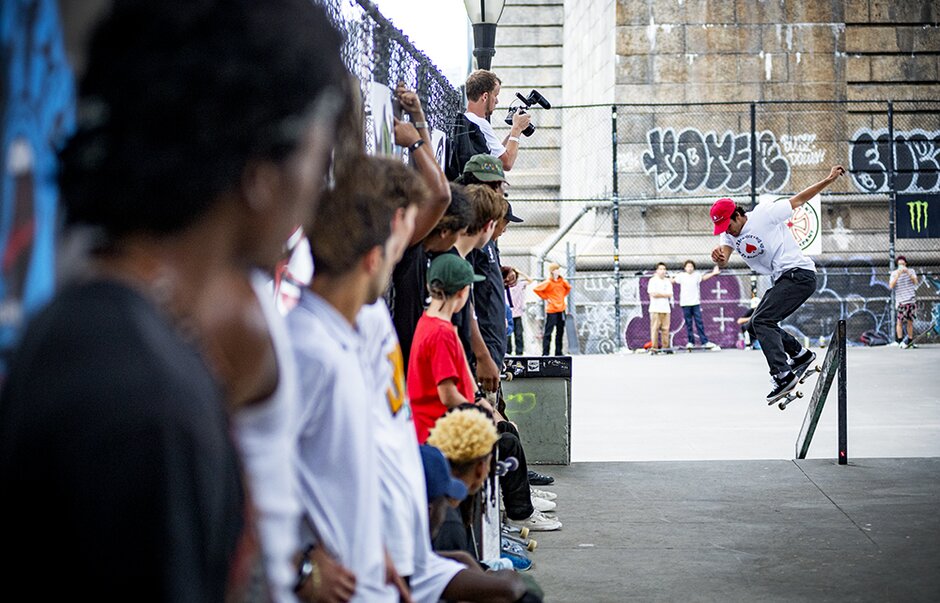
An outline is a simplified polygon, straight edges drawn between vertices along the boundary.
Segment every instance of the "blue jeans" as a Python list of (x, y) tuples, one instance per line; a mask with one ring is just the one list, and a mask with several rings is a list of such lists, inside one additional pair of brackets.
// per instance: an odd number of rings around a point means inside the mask
[(688, 342), (694, 345), (695, 341), (693, 330), (693, 322), (699, 333), (702, 345), (706, 345), (709, 341), (706, 335), (705, 335), (700, 305), (682, 306)]

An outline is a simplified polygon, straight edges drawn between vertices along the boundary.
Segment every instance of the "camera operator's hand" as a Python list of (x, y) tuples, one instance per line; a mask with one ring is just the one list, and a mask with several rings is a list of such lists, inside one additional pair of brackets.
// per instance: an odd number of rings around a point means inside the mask
[(407, 122), (394, 118), (394, 132), (395, 142), (398, 146), (405, 147), (409, 147), (422, 138), (419, 133), (412, 123)]
[(529, 126), (532, 117), (527, 113), (525, 113), (520, 110), (515, 113), (513, 117), (513, 123), (511, 129), (511, 135), (517, 137)]
[(399, 100), (403, 109), (411, 115), (414, 121), (424, 121), (424, 115), (420, 100), (417, 94), (406, 87), (404, 83), (399, 83), (395, 90), (395, 95)]

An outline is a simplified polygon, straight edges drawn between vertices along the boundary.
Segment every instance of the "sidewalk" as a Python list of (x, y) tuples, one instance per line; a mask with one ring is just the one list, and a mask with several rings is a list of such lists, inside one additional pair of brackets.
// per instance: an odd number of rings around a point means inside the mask
[(539, 542), (532, 573), (546, 591), (546, 602), (692, 601), (940, 601), (940, 458), (910, 459), (856, 459), (842, 467), (829, 460), (806, 460), (576, 463), (567, 467), (545, 467), (557, 479), (558, 513), (565, 526), (560, 532), (533, 534)]

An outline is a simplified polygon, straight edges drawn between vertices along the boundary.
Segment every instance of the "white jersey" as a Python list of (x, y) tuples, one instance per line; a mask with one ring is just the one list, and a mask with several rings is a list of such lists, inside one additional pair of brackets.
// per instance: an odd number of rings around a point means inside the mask
[(297, 307), (288, 317), (301, 386), (297, 469), (301, 501), (306, 513), (312, 521), (326, 550), (356, 575), (357, 584), (353, 601), (398, 601), (397, 591), (386, 583), (381, 501), (378, 471), (378, 455), (371, 398), (362, 364), (362, 341), (360, 335), (337, 310), (316, 294), (306, 288)]
[(292, 588), (297, 575), (291, 558), (300, 548), (299, 538), (300, 514), (293, 463), (296, 450), (296, 409), (298, 392), (297, 375), (287, 330), (283, 318), (275, 307), (272, 283), (261, 272), (255, 271), (252, 275), (252, 286), (265, 316), (276, 356), (278, 371), (278, 386), (270, 398), (242, 409), (235, 413), (233, 420), (234, 435), (239, 447), (250, 486), (251, 495), (258, 514), (258, 534), (266, 571), (275, 601), (279, 603), (296, 601)]
[(760, 274), (770, 274), (775, 283), (783, 273), (794, 268), (799, 268), (815, 271), (815, 265), (811, 259), (803, 254), (786, 224), (792, 214), (792, 207), (787, 199), (775, 202), (767, 202), (759, 204), (751, 211), (746, 214), (748, 219), (738, 237), (733, 237), (727, 232), (720, 234), (720, 243), (736, 249), (750, 268)]
[(383, 531), (386, 546), (400, 575), (411, 577), (412, 594), (414, 601), (432, 603), (439, 600), (444, 589), (457, 573), (466, 568), (461, 564), (438, 556), (431, 550), (430, 541), (427, 497), (424, 472), (405, 383), (404, 364), (398, 339), (387, 306), (381, 301), (363, 307), (357, 318), (357, 324), (363, 339), (362, 351), (366, 382), (370, 388), (375, 420), (375, 437), (378, 444), (379, 477), (383, 515)]
[(688, 273), (684, 271), (674, 277), (675, 281), (680, 285), (680, 306), (685, 307), (700, 305), (700, 284), (703, 278), (701, 272), (696, 272)]
[(466, 118), (475, 124), (480, 127), (482, 133), (485, 137), (490, 154), (496, 157), (502, 156), (507, 151), (497, 136), (494, 129), (489, 121), (469, 111), (465, 113)]

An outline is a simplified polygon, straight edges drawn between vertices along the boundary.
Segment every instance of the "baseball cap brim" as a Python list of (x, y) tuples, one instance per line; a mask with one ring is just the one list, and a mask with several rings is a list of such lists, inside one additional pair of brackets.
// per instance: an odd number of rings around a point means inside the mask
[(524, 221), (522, 218), (520, 218), (513, 213), (511, 204), (510, 203), (505, 218), (509, 222), (516, 223), (520, 223)]
[(505, 182), (505, 178), (498, 175), (494, 173), (482, 171), (475, 172), (471, 171), (472, 172), (464, 172), (472, 174), (478, 181), (484, 182), (498, 182), (500, 181)]
[(714, 232), (715, 235), (721, 234), (727, 230), (730, 223), (730, 218), (725, 218), (715, 223)]
[(446, 490), (446, 495), (450, 498), (459, 501), (463, 501), (468, 494), (467, 486), (461, 481), (455, 478), (451, 477)]

